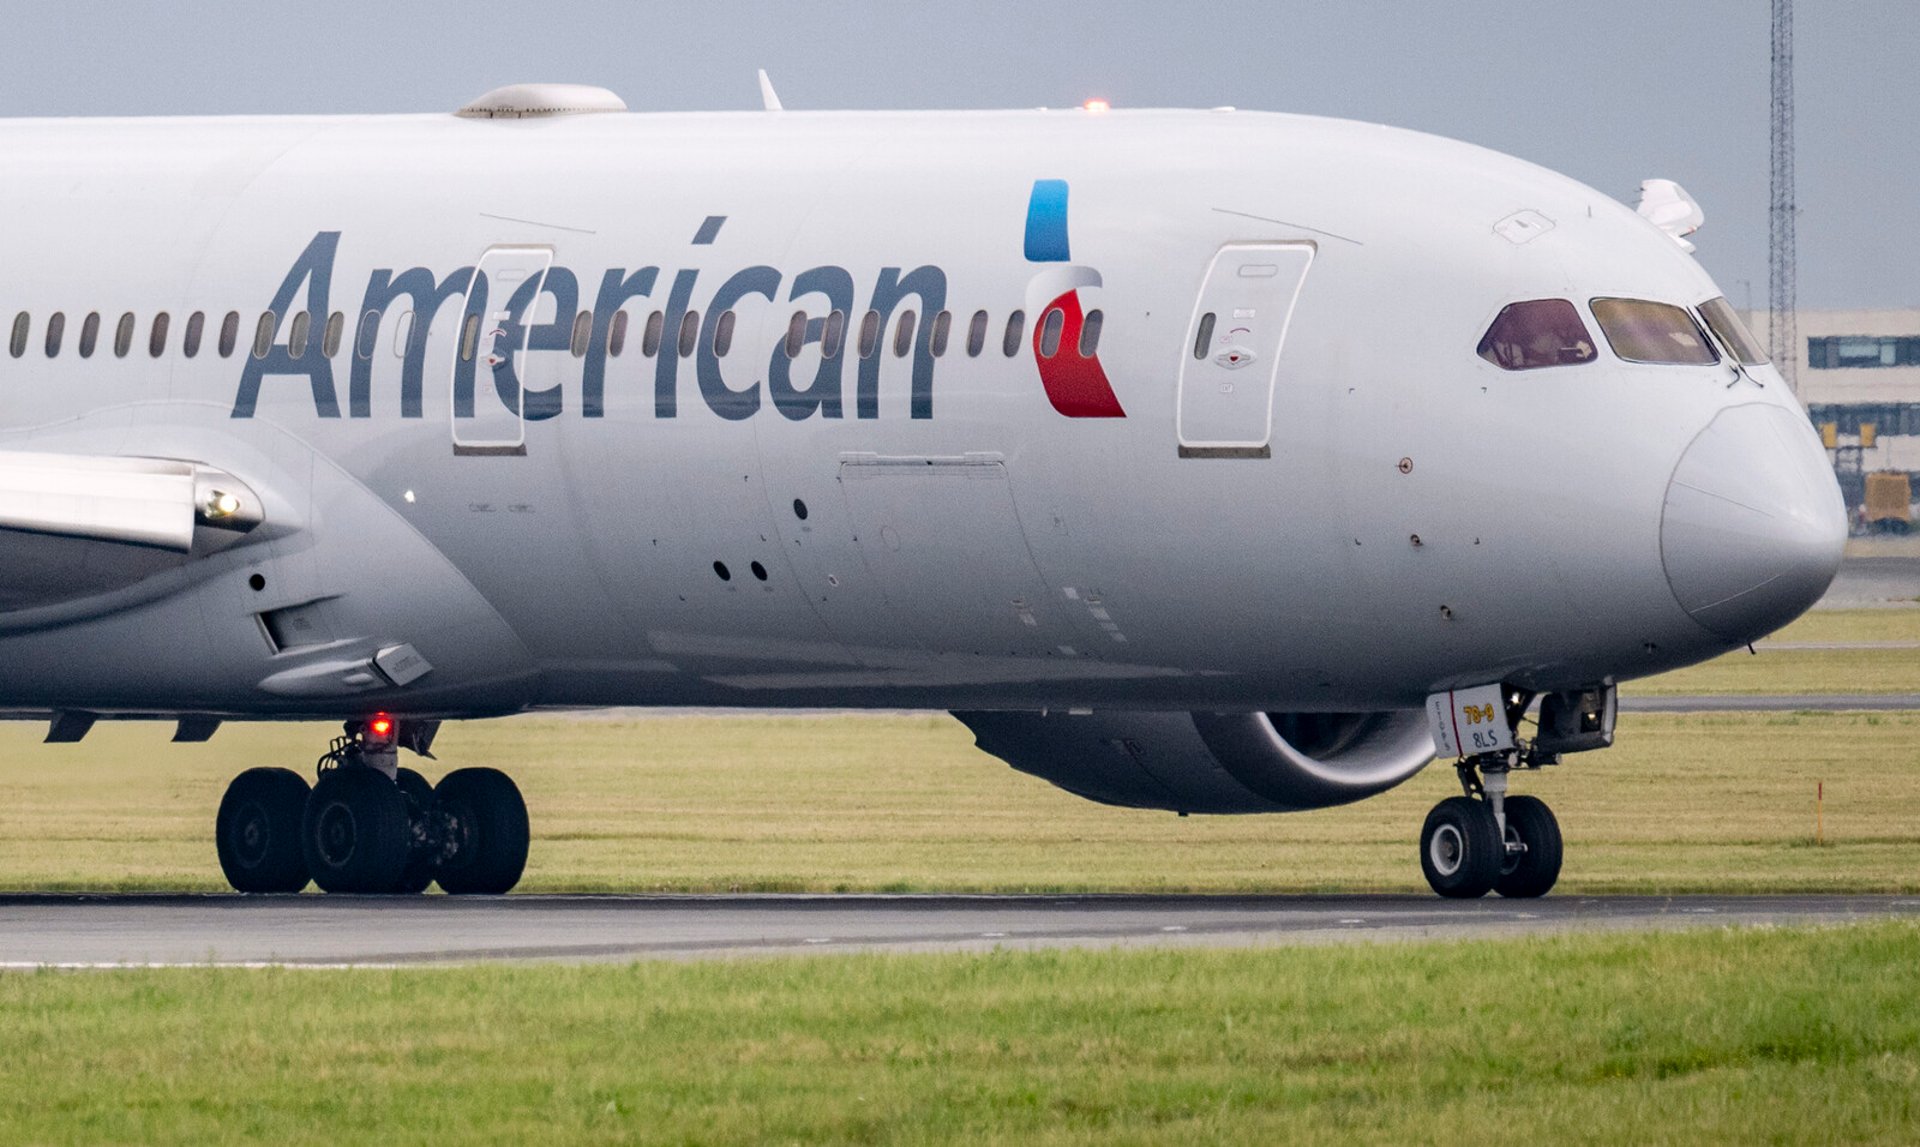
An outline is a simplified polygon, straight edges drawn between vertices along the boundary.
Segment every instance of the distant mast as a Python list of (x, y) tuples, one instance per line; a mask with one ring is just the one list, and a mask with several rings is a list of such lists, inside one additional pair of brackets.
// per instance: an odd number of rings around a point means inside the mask
[(1769, 269), (1770, 311), (1768, 331), (1770, 356), (1793, 392), (1798, 395), (1797, 370), (1798, 359), (1796, 274), (1792, 0), (1772, 0), (1771, 62), (1770, 264)]

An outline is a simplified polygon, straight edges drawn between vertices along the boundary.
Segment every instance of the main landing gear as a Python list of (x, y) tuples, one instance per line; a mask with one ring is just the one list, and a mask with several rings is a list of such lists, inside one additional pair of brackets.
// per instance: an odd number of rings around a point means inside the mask
[(221, 866), (232, 887), (241, 892), (300, 892), (310, 879), (326, 892), (418, 894), (435, 881), (448, 894), (503, 894), (514, 886), (523, 872), (529, 845), (528, 812), (517, 788), (507, 775), (491, 768), (456, 769), (433, 786), (417, 771), (397, 765), (398, 749), (403, 743), (425, 756), (434, 728), (426, 724), (402, 733), (398, 721), (383, 715), (350, 722), (318, 764), (318, 779), (311, 787), (299, 773), (283, 768), (251, 768), (231, 781), (216, 818), (216, 841)]
[[(1562, 754), (1610, 747), (1617, 707), (1614, 686), (1606, 685), (1584, 690), (1550, 693), (1542, 700), (1536, 736), (1530, 740), (1515, 735), (1535, 694), (1510, 688), (1502, 691), (1506, 735), (1498, 739), (1503, 747), (1462, 757), (1455, 765), (1464, 795), (1444, 799), (1429, 812), (1420, 835), (1421, 868), (1433, 891), (1446, 898), (1471, 899), (1495, 892), (1507, 898), (1533, 898), (1545, 895), (1557, 881), (1563, 863), (1563, 838), (1556, 818), (1545, 802), (1533, 796), (1508, 794), (1509, 773), (1558, 764)], [(1490, 706), (1482, 711), (1491, 718), (1496, 711)]]

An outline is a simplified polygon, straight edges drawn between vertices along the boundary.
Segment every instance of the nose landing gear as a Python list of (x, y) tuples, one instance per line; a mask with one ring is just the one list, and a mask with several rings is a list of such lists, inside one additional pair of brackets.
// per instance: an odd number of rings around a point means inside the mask
[(1472, 899), (1496, 891), (1506, 898), (1542, 897), (1557, 881), (1563, 858), (1562, 836), (1556, 819), (1544, 801), (1527, 795), (1507, 796), (1508, 754), (1492, 754), (1463, 760), (1457, 766), (1466, 795), (1443, 799), (1429, 814), (1421, 832), (1421, 860), (1423, 872), (1434, 891), (1445, 898)]
[[(1559, 763), (1561, 754), (1610, 747), (1617, 704), (1612, 684), (1584, 690), (1550, 693), (1542, 700), (1537, 736), (1529, 740), (1513, 735), (1534, 696), (1529, 691), (1504, 689), (1499, 698), (1506, 723), (1497, 748), (1462, 756), (1455, 765), (1464, 794), (1441, 801), (1427, 816), (1420, 835), (1421, 868), (1431, 888), (1442, 897), (1470, 900), (1494, 891), (1507, 898), (1533, 898), (1545, 895), (1557, 882), (1565, 853), (1559, 822), (1545, 802), (1530, 795), (1508, 795), (1508, 775), (1515, 769), (1531, 770)], [(1493, 705), (1479, 705), (1480, 719), (1497, 716)]]
[(448, 894), (503, 894), (514, 886), (524, 870), (529, 844), (528, 815), (519, 791), (506, 774), (485, 767), (454, 770), (433, 787), (417, 770), (397, 766), (397, 750), (402, 744), (425, 756), (436, 728), (428, 722), (402, 730), (395, 720), (382, 716), (350, 722), (320, 761), (318, 781), (312, 786), (291, 770), (259, 767), (238, 775), (228, 788), (215, 822), (221, 868), (234, 888), (243, 892), (299, 892), (311, 880), (327, 893), (420, 893), (436, 880)]

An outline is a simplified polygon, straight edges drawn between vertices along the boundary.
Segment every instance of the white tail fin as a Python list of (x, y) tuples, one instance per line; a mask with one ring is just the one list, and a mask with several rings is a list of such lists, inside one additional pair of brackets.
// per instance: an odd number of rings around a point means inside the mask
[(776, 112), (784, 110), (780, 100), (765, 69), (758, 69), (758, 81), (765, 110)]

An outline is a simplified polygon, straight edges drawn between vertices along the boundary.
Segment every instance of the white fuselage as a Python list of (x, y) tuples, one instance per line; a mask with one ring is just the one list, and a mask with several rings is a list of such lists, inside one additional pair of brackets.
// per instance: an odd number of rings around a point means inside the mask
[[(29, 315), (24, 353), (0, 359), (0, 450), (189, 458), (235, 475), (260, 495), (266, 524), (239, 544), (100, 594), (41, 598), (0, 617), (0, 693), (7, 708), (270, 716), (394, 711), (445, 716), (606, 704), (1345, 710), (1414, 708), (1434, 689), (1496, 681), (1556, 689), (1647, 674), (1712, 656), (1791, 619), (1805, 597), (1707, 629), (1676, 598), (1663, 519), (1682, 454), (1729, 408), (1800, 409), (1770, 368), (1626, 363), (1597, 335), (1588, 301), (1614, 295), (1692, 307), (1722, 293), (1670, 237), (1603, 194), (1534, 166), (1463, 144), (1371, 125), (1244, 112), (593, 115), (504, 121), (431, 116), (0, 122), (0, 325)], [(1541, 297), (1571, 299), (1598, 340), (1594, 362), (1508, 372), (1474, 352), (1503, 306)], [(1048, 388), (1036, 363), (1040, 311), (1065, 291), (1102, 316), (1096, 355), (1117, 411)], [(1812, 540), (1790, 576), (1823, 588), (1832, 492), (1811, 479), (1766, 515), (1805, 521)], [(408, 685), (354, 678), (352, 665), (404, 643), (433, 668)], [(841, 359), (821, 369), (826, 318), (846, 312)], [(1040, 219), (1038, 181), (1066, 188), (1063, 213)], [(1810, 429), (1761, 444), (1796, 454), (1819, 451)], [(529, 313), (500, 300), (543, 274)], [(676, 352), (683, 312), (696, 311), (693, 355)], [(445, 295), (437, 309), (392, 288), (405, 281)], [(1224, 250), (1255, 270), (1210, 278)], [(86, 316), (98, 313), (97, 347), (77, 353)], [(807, 325), (791, 363), (784, 347), (796, 311)], [(628, 314), (620, 354), (607, 353), (616, 310)], [(205, 315), (196, 355), (182, 347), (193, 314)], [(1002, 348), (1011, 312), (1025, 312), (1011, 357)], [(240, 316), (231, 355), (218, 347), (228, 313)], [(66, 326), (57, 355), (44, 342), (54, 312)], [(969, 354), (971, 322), (985, 311), (984, 347)], [(939, 311), (950, 315), (943, 354), (932, 346)], [(863, 360), (862, 318), (882, 318)], [(267, 356), (250, 356), (267, 311)], [(478, 266), (493, 296), (470, 298)], [(654, 311), (662, 344), (644, 353)]]

